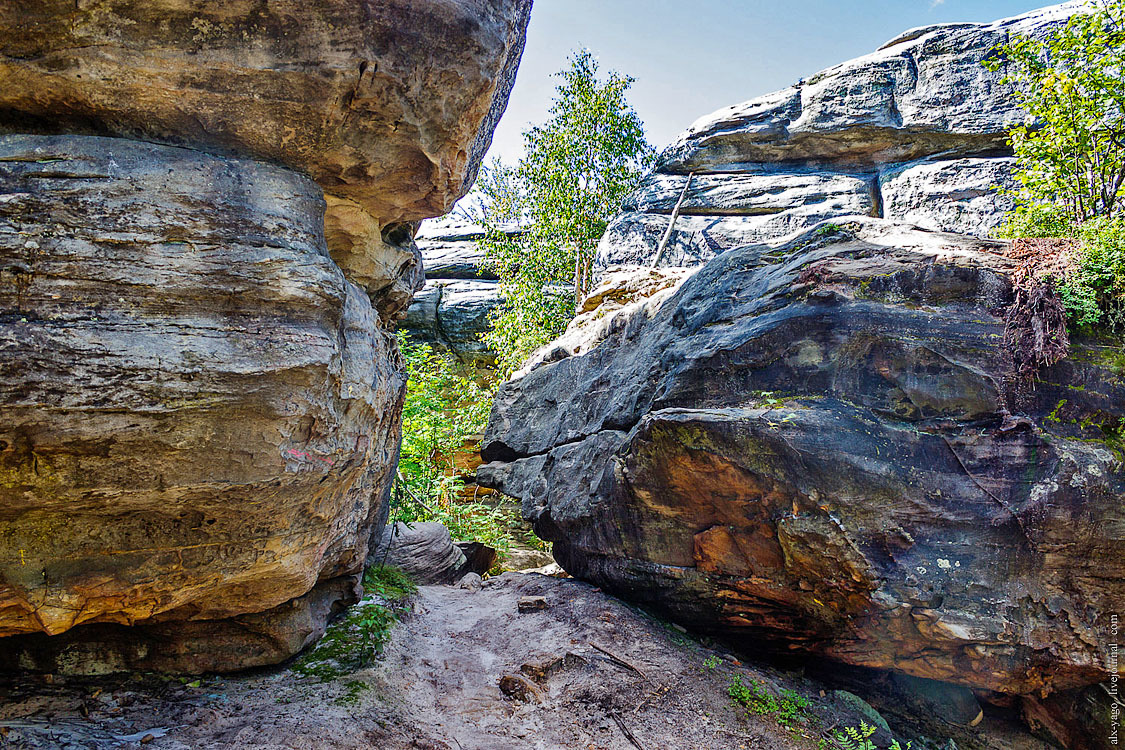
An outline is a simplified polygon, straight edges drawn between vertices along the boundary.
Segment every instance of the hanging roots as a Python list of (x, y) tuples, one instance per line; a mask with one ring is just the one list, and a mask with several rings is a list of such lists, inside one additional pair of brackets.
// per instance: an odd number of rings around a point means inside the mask
[(1037, 375), (1041, 370), (1063, 359), (1068, 355), (1070, 346), (1065, 309), (1052, 281), (1065, 273), (1075, 247), (1074, 241), (1062, 239), (1016, 240), (1009, 256), (1022, 261), (1012, 278), (1015, 296), (1006, 314), (1004, 344), (1011, 361), (1009, 391), (1019, 402), (1026, 398)]

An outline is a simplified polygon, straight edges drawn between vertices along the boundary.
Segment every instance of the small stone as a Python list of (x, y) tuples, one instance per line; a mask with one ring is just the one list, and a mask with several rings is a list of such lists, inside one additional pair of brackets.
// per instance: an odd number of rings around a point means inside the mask
[(524, 613), (548, 609), (549, 605), (544, 596), (525, 596), (518, 600), (517, 606), (519, 613)]
[(512, 699), (527, 702), (539, 699), (539, 694), (535, 687), (522, 678), (514, 675), (504, 675), (499, 682), (499, 688), (504, 695)]
[(482, 579), (480, 575), (476, 573), (466, 573), (458, 582), (458, 587), (472, 592), (479, 592), (482, 588)]

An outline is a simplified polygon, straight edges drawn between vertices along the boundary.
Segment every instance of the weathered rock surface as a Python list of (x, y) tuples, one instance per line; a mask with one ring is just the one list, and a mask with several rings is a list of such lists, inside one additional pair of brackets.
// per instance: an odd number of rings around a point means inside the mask
[(188, 671), (228, 670), (280, 661), (319, 636), (329, 615), (356, 598), (356, 581), (386, 514), (386, 498), (397, 457), (404, 374), (389, 328), (424, 281), (414, 234), (417, 221), (443, 212), (469, 188), (508, 96), (523, 45), (531, 0), (252, 2), (17, 2), (0, 4), (0, 131), (0, 149), (0, 632), (4, 665), (67, 672), (149, 669)]
[(368, 537), (382, 521), (384, 492), (395, 462), (403, 377), (368, 297), (345, 277), (328, 256), (322, 235), (323, 198), (312, 181), (282, 168), (112, 137), (0, 135), (0, 310), (0, 400), (5, 418), (0, 425), (0, 545), (0, 635), (41, 632), (54, 636), (82, 624), (218, 620), (282, 607), (324, 581), (352, 577), (362, 566)]
[(980, 63), (1012, 34), (1035, 34), (1063, 21), (1083, 5), (1071, 3), (988, 24), (940, 25), (909, 31), (874, 53), (821, 72), (785, 90), (727, 108), (700, 119), (662, 154), (656, 167), (603, 237), (596, 262), (597, 268), (650, 262), (689, 172), (695, 176), (663, 265), (697, 265), (735, 245), (773, 241), (837, 216), (860, 214), (918, 223), (927, 228), (988, 236), (1009, 206), (993, 189), (1012, 185), (1007, 128), (1024, 118), (1009, 87)]
[(1013, 199), (995, 188), (1011, 189), (1016, 187), (1012, 172), (1015, 161), (1012, 157), (985, 159), (960, 159), (915, 163), (896, 170), (885, 170), (880, 176), (883, 210), (887, 216), (933, 230), (951, 229), (982, 237), (990, 236), (1004, 215), (1014, 207)]
[(480, 338), (481, 334), (489, 330), (488, 314), (500, 303), (499, 281), (491, 281), (438, 279), (428, 281), (421, 291), (415, 294), (413, 302), (400, 323), (413, 340), (430, 344), (434, 349), (451, 353), (463, 362), (488, 365), (495, 362), (495, 355)]
[(463, 363), (487, 367), (495, 364), (496, 356), (479, 337), (489, 330), (488, 314), (501, 302), (500, 286), (496, 276), (487, 266), (484, 252), (478, 248), (478, 241), (485, 237), (484, 227), (451, 218), (423, 222), (416, 237), (425, 270), (425, 286), (414, 296), (414, 301), (403, 317), (401, 327), (416, 341), (427, 343), (436, 350), (452, 354)]
[(170, 1), (157, 4), (120, 0), (87, 4), (50, 0), (46, 2), (12, 2), (0, 7), (0, 129), (17, 132), (109, 134), (195, 148), (214, 153), (249, 157), (287, 166), (312, 177), (326, 193), (325, 234), (333, 259), (352, 280), (370, 293), (384, 322), (398, 318), (423, 280), (417, 252), (410, 240), (413, 222), (444, 213), (470, 188), (513, 86), (532, 0), (392, 0), (377, 3), (336, 0), (313, 4), (291, 0), (271, 3)]
[(439, 523), (425, 522), (409, 524), (398, 522), (384, 528), (381, 538), (371, 554), (371, 562), (376, 565), (389, 565), (405, 571), (415, 582), (423, 584), (450, 584), (457, 581), (470, 570), (467, 566), (467, 558), (461, 549), (453, 543), (449, 530)]
[(384, 226), (444, 214), (470, 188), (514, 82), (531, 5), (530, 0), (327, 0), (315, 3), (292, 0), (271, 3), (105, 0), (92, 4), (67, 0), (15, 0), (0, 7), (0, 125), (27, 132), (113, 134), (275, 162), (309, 175), (331, 195), (356, 202)]
[(1012, 299), (1005, 245), (854, 216), (843, 233), (822, 227), (778, 247), (759, 245), (732, 249), (703, 266), (660, 305), (640, 298), (611, 325), (591, 326), (585, 344), (558, 348), (500, 390), (485, 440), (479, 482), (522, 499), (524, 512), (569, 572), (705, 631), (722, 634), (752, 647), (811, 653), (841, 661), (1007, 693), (1047, 692), (1091, 684), (1107, 678), (1106, 628), (1125, 597), (1125, 519), (1120, 431), (1125, 415), (1120, 346), (1077, 341), (1069, 358), (1044, 371), (1031, 394), (1009, 409), (1003, 310)]

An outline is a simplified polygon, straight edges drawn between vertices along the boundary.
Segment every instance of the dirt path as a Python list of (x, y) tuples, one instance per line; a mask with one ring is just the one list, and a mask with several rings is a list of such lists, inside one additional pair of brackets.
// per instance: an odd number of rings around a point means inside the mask
[[(0, 748), (151, 748), (163, 750), (238, 748), (247, 750), (350, 748), (456, 750), (815, 750), (820, 733), (831, 726), (857, 725), (861, 716), (822, 694), (819, 686), (796, 676), (741, 664), (728, 654), (708, 649), (664, 624), (579, 581), (505, 573), (476, 592), (450, 587), (423, 587), (378, 663), (327, 679), (299, 675), (291, 665), (250, 675), (187, 682), (153, 677), (83, 681), (16, 681), (5, 685), (0, 716)], [(775, 713), (756, 715), (733, 705), (727, 690), (735, 677), (776, 697), (784, 687), (809, 701), (785, 729)], [(1018, 743), (984, 743), (984, 747), (1041, 750), (1045, 747), (1025, 736)], [(547, 609), (518, 612), (524, 597), (544, 597)], [(889, 737), (875, 736), (885, 748)]]

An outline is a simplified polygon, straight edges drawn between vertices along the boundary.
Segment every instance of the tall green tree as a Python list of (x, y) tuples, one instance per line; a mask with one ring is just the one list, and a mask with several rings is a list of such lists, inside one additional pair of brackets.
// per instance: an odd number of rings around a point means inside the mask
[(547, 122), (524, 132), (525, 155), (514, 167), (495, 161), (484, 173), (476, 188), (481, 200), (478, 219), (488, 230), (483, 245), (490, 263), (500, 279), (503, 302), (491, 315), (492, 329), (485, 339), (499, 354), (499, 367), (504, 376), (513, 372), (532, 351), (561, 334), (574, 314), (576, 300), (587, 290), (594, 251), (611, 218), (654, 160), (655, 151), (645, 138), (643, 123), (625, 97), (635, 79), (612, 71), (600, 78), (598, 62), (588, 50), (572, 54), (567, 67), (555, 75), (560, 79)]

